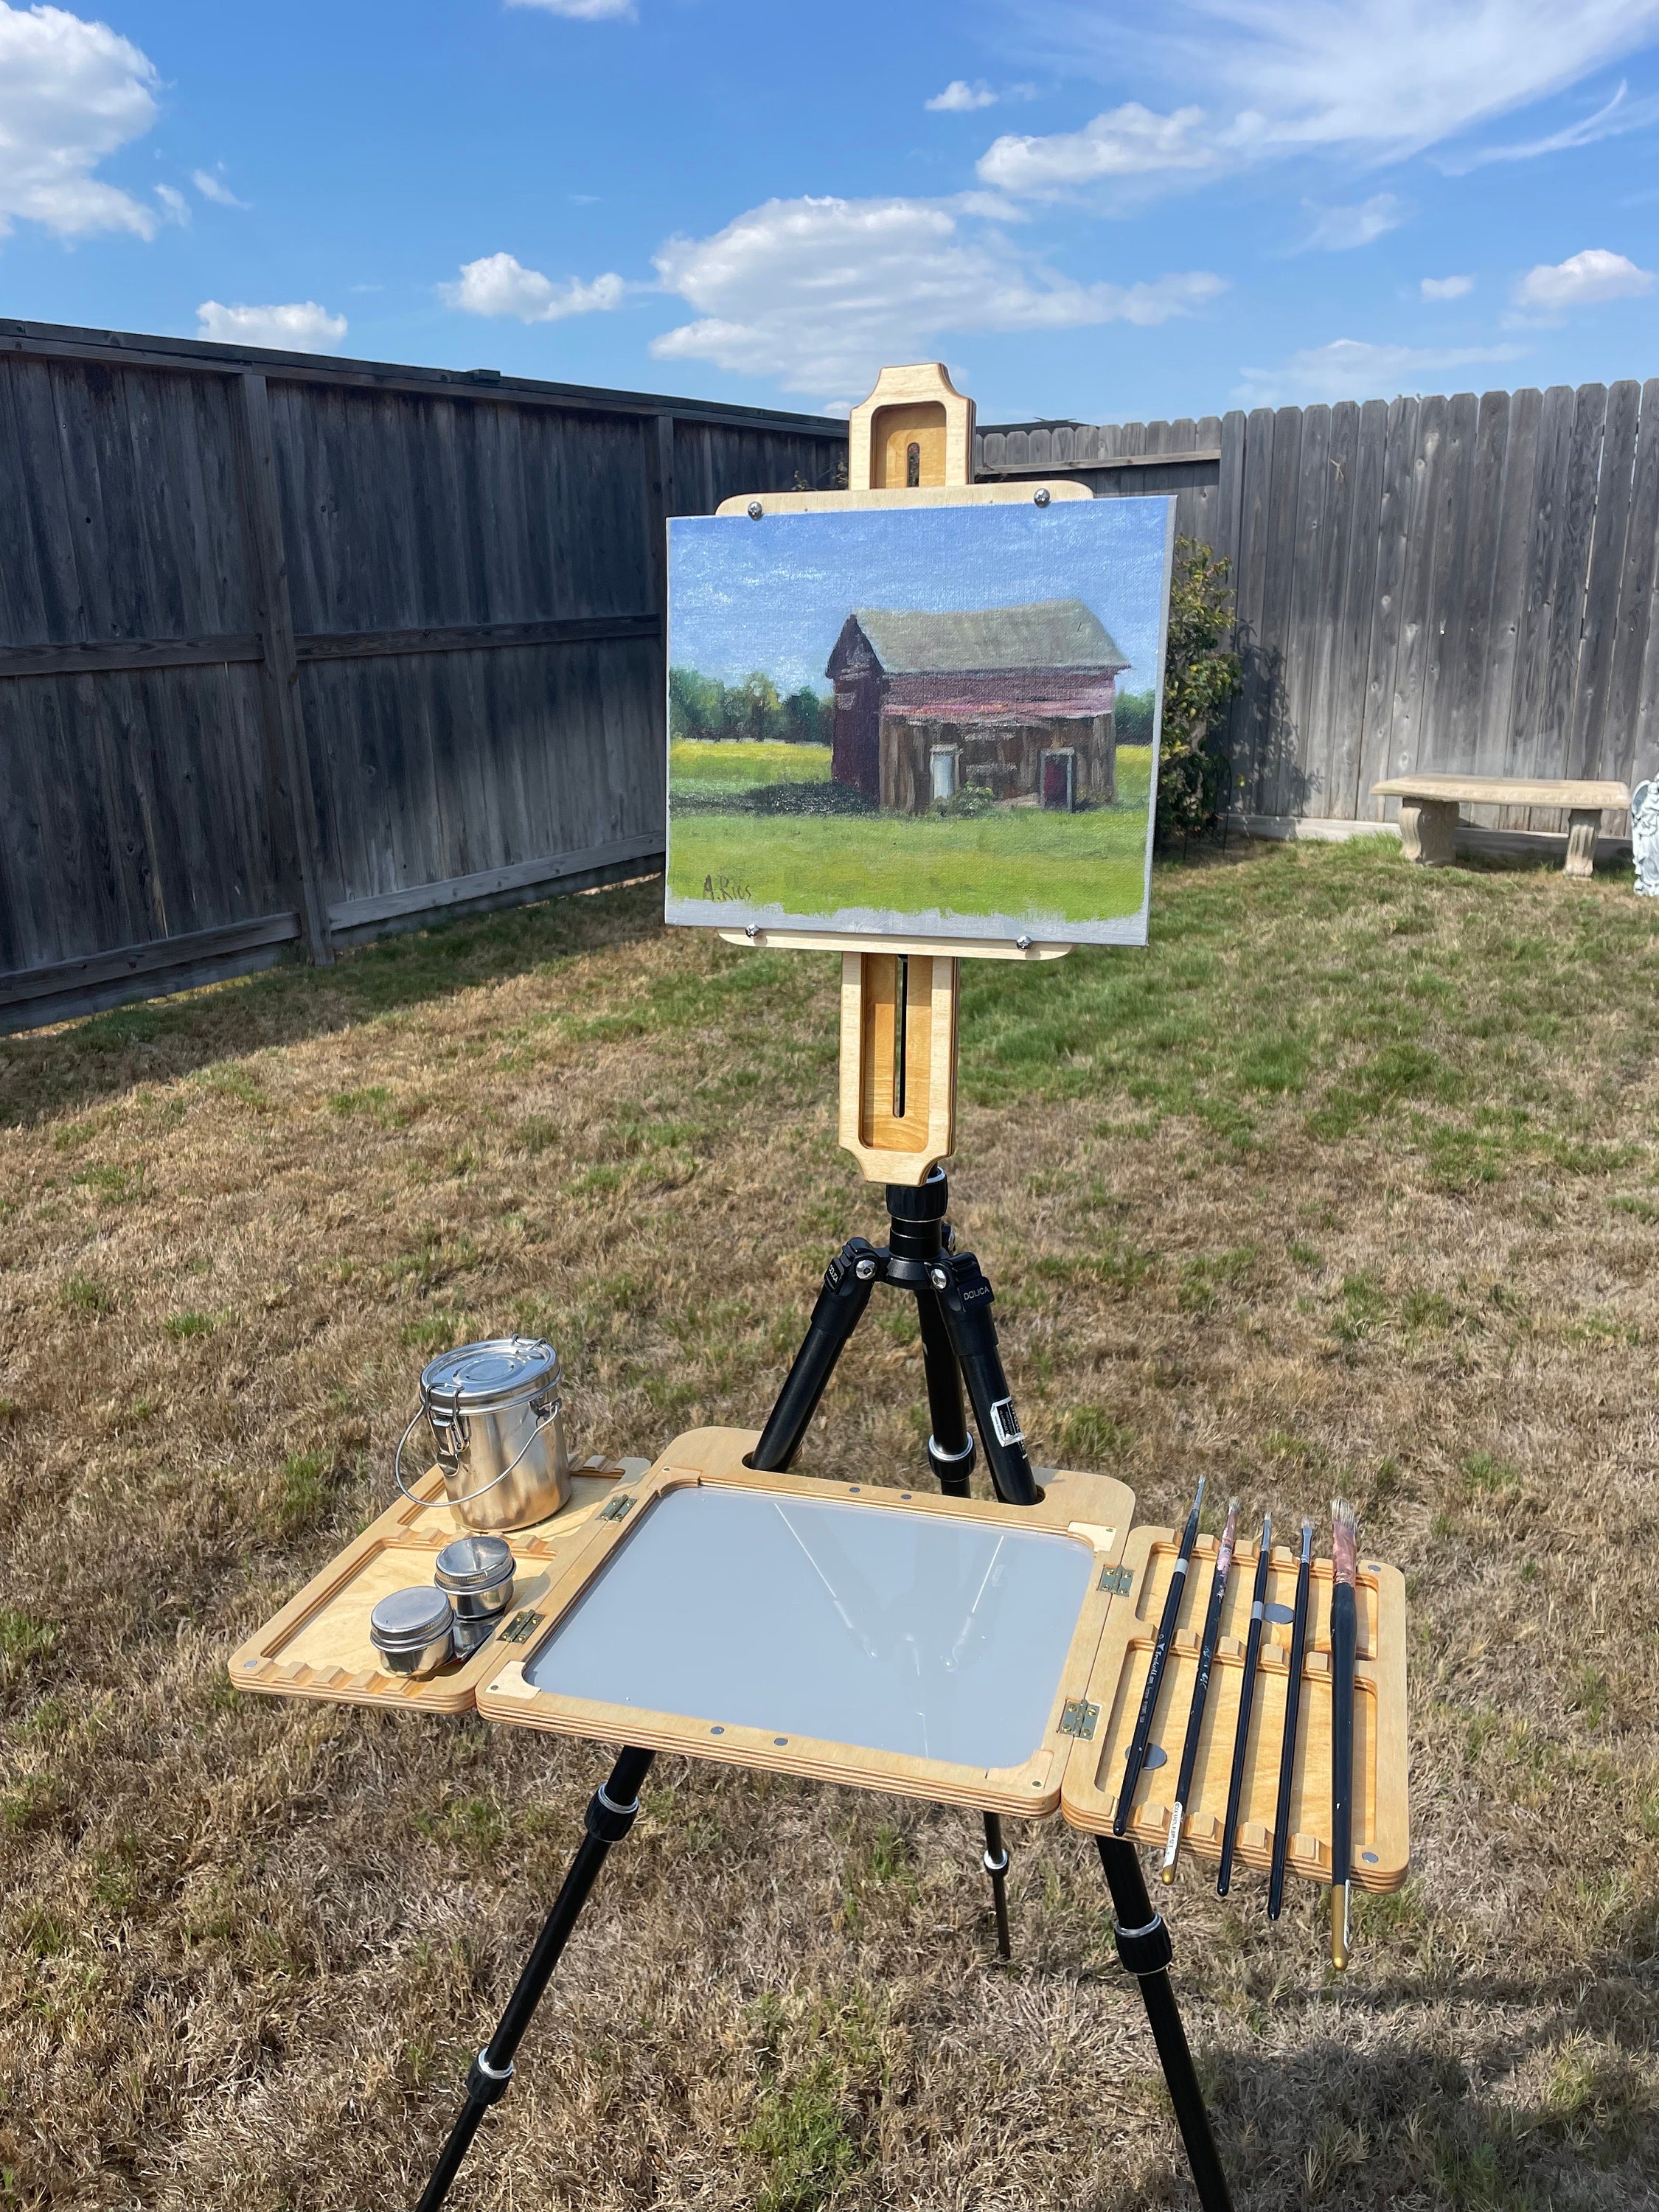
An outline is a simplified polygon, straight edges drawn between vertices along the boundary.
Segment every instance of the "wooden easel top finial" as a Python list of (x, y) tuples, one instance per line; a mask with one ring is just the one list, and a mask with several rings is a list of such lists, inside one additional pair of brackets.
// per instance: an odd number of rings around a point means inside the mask
[(969, 484), (973, 478), (974, 402), (956, 390), (943, 363), (931, 362), (884, 368), (869, 398), (853, 411), (849, 419), (848, 486), (854, 490)]

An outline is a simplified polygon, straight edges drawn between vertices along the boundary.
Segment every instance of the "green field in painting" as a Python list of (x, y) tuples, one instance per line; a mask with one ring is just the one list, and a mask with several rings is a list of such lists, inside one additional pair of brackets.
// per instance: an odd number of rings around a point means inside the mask
[[(1117, 804), (1066, 815), (1022, 805), (979, 816), (754, 814), (738, 811), (672, 811), (674, 791), (709, 794), (721, 787), (740, 791), (738, 760), (704, 763), (704, 755), (823, 753), (823, 748), (690, 743), (674, 747), (672, 764), (670, 890), (678, 898), (716, 898), (804, 915), (828, 915), (848, 908), (974, 915), (997, 914), (1079, 921), (1131, 916), (1143, 903), (1151, 748), (1119, 748)], [(783, 780), (769, 763), (750, 786)]]
[(712, 797), (725, 793), (741, 793), (773, 783), (827, 781), (830, 777), (831, 750), (828, 745), (769, 741), (683, 740), (670, 744), (670, 793)]

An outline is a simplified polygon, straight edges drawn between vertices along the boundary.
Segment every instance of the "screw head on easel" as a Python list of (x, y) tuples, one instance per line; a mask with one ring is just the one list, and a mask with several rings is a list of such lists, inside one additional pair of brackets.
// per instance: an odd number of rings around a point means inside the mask
[(754, 499), (749, 501), (746, 510), (749, 519), (757, 520), (763, 518), (764, 510), (761, 500)]

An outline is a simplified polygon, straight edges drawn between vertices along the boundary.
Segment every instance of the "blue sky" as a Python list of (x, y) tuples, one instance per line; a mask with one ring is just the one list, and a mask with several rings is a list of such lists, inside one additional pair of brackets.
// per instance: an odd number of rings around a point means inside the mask
[(768, 517), (762, 520), (689, 519), (671, 525), (671, 659), (732, 684), (760, 669), (785, 693), (805, 684), (825, 693), (824, 664), (854, 606), (951, 611), (1076, 597), (1092, 609), (1131, 665), (1119, 679), (1123, 690), (1141, 690), (1156, 683), (1169, 500), (1146, 498), (1056, 503), (1044, 510), (1024, 504), (968, 509)]
[(1625, 377), (1659, 372), (1659, 0), (1170, 0), (1158, 9), (1063, 0), (842, 0), (832, 9), (802, 0), (291, 0), (279, 11), (208, 0), (110, 0), (103, 11), (0, 3), (0, 316), (260, 342), (820, 410), (857, 401), (883, 361), (943, 357), (988, 422), (1047, 415), (1104, 422), (1259, 403)]

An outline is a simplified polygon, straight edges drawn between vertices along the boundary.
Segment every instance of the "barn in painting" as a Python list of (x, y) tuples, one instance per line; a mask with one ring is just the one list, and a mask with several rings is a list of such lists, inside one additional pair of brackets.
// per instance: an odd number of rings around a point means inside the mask
[(1115, 678), (1129, 664), (1097, 616), (1079, 599), (955, 612), (854, 608), (842, 628), (825, 669), (835, 687), (832, 775), (890, 808), (918, 815), (969, 786), (978, 786), (997, 800), (1062, 808), (1113, 802), (1116, 794), (1114, 710)]

